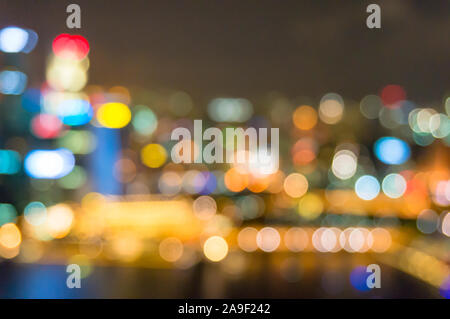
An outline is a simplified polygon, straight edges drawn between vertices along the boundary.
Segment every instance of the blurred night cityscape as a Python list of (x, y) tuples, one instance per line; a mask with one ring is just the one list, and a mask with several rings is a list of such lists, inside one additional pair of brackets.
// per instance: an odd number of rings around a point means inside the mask
[[(449, 1), (377, 1), (382, 9), (382, 29), (366, 28), (368, 1), (349, 2), (319, 1), (137, 1), (77, 1), (81, 9), (81, 29), (69, 29), (66, 25), (68, 1), (0, 1), (0, 298), (450, 298), (450, 21)], [(170, 139), (174, 128), (185, 128), (194, 133), (194, 120), (202, 120), (204, 129), (214, 127), (225, 133), (227, 128), (279, 128), (279, 166), (266, 170), (258, 163), (174, 163), (171, 153), (178, 141)], [(66, 266), (72, 264), (81, 265), (82, 289), (68, 289)], [(381, 269), (381, 288), (368, 289), (366, 266), (377, 263)], [(181, 141), (197, 159), (208, 143), (191, 139)], [(223, 141), (223, 154), (239, 155), (228, 139)]]

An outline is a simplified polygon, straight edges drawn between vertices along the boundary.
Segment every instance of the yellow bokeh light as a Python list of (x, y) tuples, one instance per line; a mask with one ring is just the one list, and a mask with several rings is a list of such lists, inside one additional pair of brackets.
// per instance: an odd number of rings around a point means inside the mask
[(119, 234), (113, 238), (111, 246), (112, 250), (112, 254), (111, 257), (118, 259), (125, 262), (131, 262), (137, 260), (141, 255), (144, 249), (142, 239), (135, 234), (131, 232), (124, 232)]
[(20, 245), (22, 238), (21, 233), (17, 226), (15, 224), (11, 223), (7, 223), (0, 227), (0, 244), (4, 247), (8, 249), (12, 249), (17, 247)]
[(124, 127), (130, 122), (131, 118), (131, 112), (127, 105), (120, 103), (106, 103), (99, 108), (97, 112), (97, 119), (100, 124), (105, 127), (110, 128), (116, 129)]
[(309, 193), (302, 197), (298, 205), (298, 211), (301, 216), (306, 219), (311, 220), (317, 218), (322, 212), (324, 208), (324, 205), (322, 200), (321, 197), (317, 195), (312, 193)]
[(90, 63), (88, 58), (86, 58), (81, 61), (76, 61), (54, 57), (50, 63), (47, 69), (46, 74), (47, 81), (50, 87), (58, 91), (66, 91), (77, 92), (83, 89), (86, 84), (88, 79), (87, 72)]
[(141, 151), (141, 160), (143, 164), (151, 168), (157, 168), (162, 166), (165, 162), (167, 158), (167, 153), (163, 146), (162, 146), (158, 144), (147, 144)]
[(303, 105), (303, 106), (298, 107), (293, 114), (293, 122), (296, 127), (301, 130), (309, 130), (313, 128), (317, 123), (318, 118), (317, 111), (312, 107), (307, 105)]
[(20, 251), (20, 246), (16, 246), (15, 248), (7, 248), (0, 245), (0, 256), (1, 258), (10, 259), (17, 257)]
[(210, 260), (214, 262), (216, 262), (220, 261), (225, 258), (228, 253), (228, 245), (224, 238), (223, 238), (219, 236), (212, 236), (206, 240), (203, 246), (203, 251), (205, 256)]
[(47, 218), (45, 226), (48, 233), (54, 238), (62, 238), (66, 236), (69, 232), (72, 226), (74, 215), (72, 210), (69, 205), (63, 204), (59, 204), (48, 208), (47, 213)]

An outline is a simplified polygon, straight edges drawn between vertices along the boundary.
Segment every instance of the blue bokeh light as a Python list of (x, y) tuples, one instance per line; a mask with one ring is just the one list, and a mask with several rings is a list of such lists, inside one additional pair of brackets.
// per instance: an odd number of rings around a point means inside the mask
[(29, 112), (34, 113), (40, 112), (41, 108), (41, 101), (42, 95), (40, 90), (35, 88), (28, 88), (24, 93), (21, 98), (22, 107)]
[(28, 37), (27, 42), (23, 49), (21, 51), (25, 53), (29, 53), (34, 49), (37, 44), (39, 38), (36, 32), (32, 30), (28, 29), (25, 31), (28, 33)]
[(450, 276), (446, 278), (440, 287), (439, 291), (440, 291), (441, 296), (445, 298), (446, 299), (450, 299)]
[(0, 93), (7, 95), (18, 95), (22, 94), (26, 87), (27, 83), (27, 77), (23, 72), (17, 71), (5, 70), (0, 73)]
[(375, 154), (379, 160), (386, 164), (393, 165), (399, 165), (404, 163), (410, 158), (411, 152), (409, 145), (404, 141), (400, 139), (393, 137), (383, 137), (376, 141), (374, 146), (374, 150)]
[(16, 151), (10, 150), (0, 150), (0, 174), (4, 174), (8, 175), (15, 174), (20, 171), (20, 155)]
[(86, 124), (92, 119), (93, 114), (93, 110), (89, 102), (85, 100), (79, 99), (72, 99), (70, 100), (66, 100), (60, 103), (58, 107), (58, 116), (64, 124), (71, 126), (78, 126)]
[(50, 150), (35, 150), (30, 152), (26, 157), (24, 163), (26, 174), (33, 178), (40, 179), (57, 179), (63, 177), (71, 172), (75, 164), (75, 159), (73, 153), (67, 149), (61, 148), (62, 149)]
[(4, 28), (0, 32), (0, 50), (6, 53), (17, 53), (22, 51), (26, 46), (28, 41), (29, 35), (27, 31), (17, 27), (12, 26)]
[(362, 266), (356, 266), (352, 271), (350, 275), (350, 281), (353, 287), (358, 290), (364, 292), (370, 290), (370, 289), (367, 285), (367, 279), (370, 274), (366, 271), (366, 267)]

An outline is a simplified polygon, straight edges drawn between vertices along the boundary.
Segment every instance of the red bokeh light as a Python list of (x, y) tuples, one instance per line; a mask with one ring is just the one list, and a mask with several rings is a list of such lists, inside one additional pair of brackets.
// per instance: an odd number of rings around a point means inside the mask
[(62, 123), (58, 117), (50, 114), (39, 114), (34, 117), (31, 122), (31, 131), (36, 137), (44, 139), (48, 139), (58, 137), (61, 132), (62, 128)]
[(380, 96), (384, 105), (385, 106), (389, 108), (397, 108), (401, 106), (400, 102), (405, 100), (406, 98), (406, 93), (404, 89), (400, 86), (398, 85), (386, 85), (382, 90)]
[(61, 34), (55, 38), (52, 45), (54, 54), (60, 58), (77, 60), (81, 60), (85, 58), (89, 52), (89, 43), (84, 37), (80, 35)]

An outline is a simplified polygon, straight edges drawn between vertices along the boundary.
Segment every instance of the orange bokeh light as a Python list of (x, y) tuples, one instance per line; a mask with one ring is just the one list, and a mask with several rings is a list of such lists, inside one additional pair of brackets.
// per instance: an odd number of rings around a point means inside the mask
[(242, 174), (244, 173), (239, 172), (239, 170), (235, 168), (230, 168), (226, 173), (224, 177), (224, 181), (226, 186), (230, 191), (237, 192), (243, 191), (248, 185), (249, 179), (247, 174)]
[(298, 107), (293, 114), (293, 122), (296, 127), (301, 130), (309, 130), (313, 128), (317, 123), (318, 118), (317, 111), (312, 107), (307, 105), (303, 105), (303, 106)]

